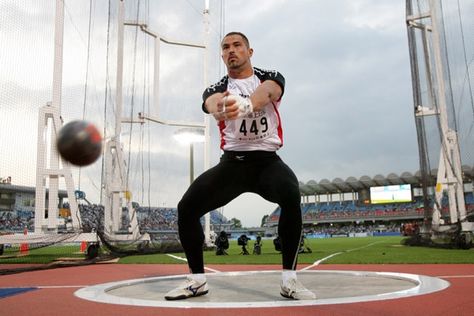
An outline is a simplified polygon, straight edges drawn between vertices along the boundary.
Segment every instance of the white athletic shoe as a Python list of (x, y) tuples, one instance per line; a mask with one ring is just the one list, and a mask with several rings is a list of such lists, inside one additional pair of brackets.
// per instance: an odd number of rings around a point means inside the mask
[(316, 299), (316, 295), (312, 292), (304, 287), (297, 279), (289, 279), (284, 285), (283, 281), (281, 284), (281, 288), (280, 293), (283, 297), (298, 300), (312, 300)]
[(206, 281), (202, 282), (195, 280), (189, 275), (182, 284), (176, 288), (168, 292), (165, 296), (165, 300), (177, 300), (204, 295), (208, 293), (208, 287)]

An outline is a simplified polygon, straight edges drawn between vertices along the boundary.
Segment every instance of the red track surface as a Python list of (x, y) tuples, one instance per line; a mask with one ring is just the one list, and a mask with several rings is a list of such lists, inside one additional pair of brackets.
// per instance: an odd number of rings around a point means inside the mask
[[(397, 315), (421, 315), (474, 315), (474, 264), (404, 265), (321, 265), (316, 268), (322, 270), (342, 270), (375, 271), (409, 273), (440, 277), (450, 282), (451, 286), (445, 290), (435, 293), (407, 298), (382, 301), (345, 304), (279, 308), (225, 309), (180, 309), (126, 306), (92, 302), (75, 297), (74, 292), (84, 286), (130, 279), (187, 273), (186, 265), (147, 265), (98, 264), (89, 266), (75, 267), (21, 273), (12, 275), (0, 276), (0, 287), (40, 287), (40, 289), (0, 299), (0, 315), (18, 316), (27, 315), (69, 316), (74, 315), (100, 316), (135, 315), (143, 316), (152, 315), (191, 315), (195, 316), (206, 315), (267, 315), (271, 316), (286, 315)], [(269, 270), (279, 269), (279, 266), (233, 265), (213, 265), (209, 267), (222, 271)]]

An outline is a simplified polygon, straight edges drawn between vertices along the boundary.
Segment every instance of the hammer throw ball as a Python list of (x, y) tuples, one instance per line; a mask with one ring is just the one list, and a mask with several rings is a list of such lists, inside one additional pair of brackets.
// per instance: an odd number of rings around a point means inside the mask
[(94, 124), (81, 120), (75, 120), (64, 125), (59, 131), (57, 139), (57, 148), (62, 158), (74, 165), (79, 166), (86, 166), (91, 164), (97, 160), (101, 153), (102, 149), (102, 136)]

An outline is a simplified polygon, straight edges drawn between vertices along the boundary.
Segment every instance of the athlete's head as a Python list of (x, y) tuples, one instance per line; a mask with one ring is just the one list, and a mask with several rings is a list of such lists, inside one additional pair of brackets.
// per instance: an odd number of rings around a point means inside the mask
[(229, 36), (234, 36), (232, 35), (240, 36), (243, 40), (247, 47), (248, 48), (250, 48), (250, 44), (248, 39), (246, 35), (240, 32), (234, 31), (226, 34), (223, 39), (221, 44), (223, 44), (225, 38)]
[(231, 32), (225, 35), (221, 43), (222, 55), (223, 60), (227, 67), (229, 71), (242, 71), (252, 67), (250, 60), (253, 54), (253, 50), (250, 46), (248, 38), (242, 33), (238, 32)]

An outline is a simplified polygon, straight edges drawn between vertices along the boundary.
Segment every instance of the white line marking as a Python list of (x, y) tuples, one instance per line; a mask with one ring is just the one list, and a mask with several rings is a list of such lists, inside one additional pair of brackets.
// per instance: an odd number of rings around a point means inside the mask
[(71, 288), (83, 288), (91, 285), (62, 285), (64, 286), (59, 285), (57, 286), (36, 286), (37, 288), (46, 289), (54, 289)]
[(380, 243), (383, 241), (377, 241), (364, 246), (347, 250), (335, 253), (332, 254), (321, 259), (306, 267), (299, 270), (299, 271), (303, 271), (308, 270), (312, 268), (333, 257), (343, 253), (350, 252), (366, 248), (378, 243)]
[(439, 278), (474, 278), (474, 275), (452, 275), (450, 276), (436, 276)]
[(378, 242), (374, 242), (367, 245), (352, 249), (346, 251), (346, 252), (350, 252), (362, 249), (367, 248), (373, 245), (384, 242), (382, 241), (376, 241)]
[[(165, 254), (168, 256), (178, 260), (187, 262), (189, 261), (185, 258), (177, 256), (170, 254)], [(218, 270), (216, 270), (205, 266), (204, 269), (215, 273), (221, 272)]]
[(217, 273), (221, 272), (221, 271), (210, 268), (205, 266), (204, 269), (212, 272)]
[(187, 259), (182, 257), (177, 256), (170, 254), (166, 254), (166, 255), (175, 259), (187, 262)]
[(319, 265), (320, 263), (325, 261), (330, 258), (340, 254), (344, 252), (336, 252), (338, 253), (334, 253), (317, 261), (316, 261), (312, 264), (304, 268), (300, 269), (300, 271), (303, 271), (311, 269), (311, 268)]

